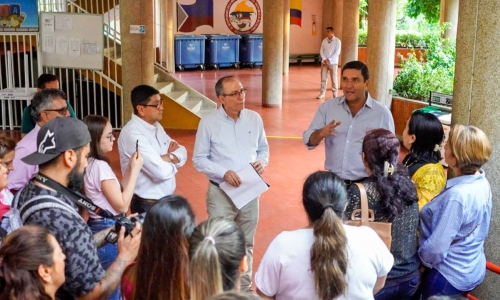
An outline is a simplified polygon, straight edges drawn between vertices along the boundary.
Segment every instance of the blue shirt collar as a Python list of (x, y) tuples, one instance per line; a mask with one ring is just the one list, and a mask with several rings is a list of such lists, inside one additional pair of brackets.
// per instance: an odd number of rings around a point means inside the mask
[[(367, 95), (367, 99), (365, 103), (365, 106), (369, 107), (367, 108), (372, 108), (373, 104), (373, 101), (375, 101), (371, 96), (367, 90), (365, 93)], [(341, 96), (339, 100), (339, 105), (344, 103), (345, 101), (345, 96)]]
[(450, 188), (457, 185), (467, 182), (471, 182), (484, 180), (485, 178), (485, 173), (483, 169), (480, 169), (480, 174), (468, 175), (463, 175), (449, 179), (447, 180), (446, 185), (446, 189)]

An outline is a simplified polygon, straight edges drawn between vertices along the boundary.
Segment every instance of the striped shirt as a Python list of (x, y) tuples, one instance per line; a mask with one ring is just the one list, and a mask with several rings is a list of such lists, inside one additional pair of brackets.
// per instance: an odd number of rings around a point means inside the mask
[(454, 178), (448, 180), (445, 189), (430, 202), (424, 206), (421, 212), (421, 222), (420, 247), (418, 251), (422, 263), (429, 268), (436, 268), (452, 286), (461, 291), (468, 291), (474, 289), (483, 281), (486, 271), (485, 266), (486, 262), (483, 245), (488, 233), (490, 223), (492, 204), (491, 189), (488, 181), (485, 177), (485, 173), (481, 169), (481, 174), (475, 175), (465, 175)]

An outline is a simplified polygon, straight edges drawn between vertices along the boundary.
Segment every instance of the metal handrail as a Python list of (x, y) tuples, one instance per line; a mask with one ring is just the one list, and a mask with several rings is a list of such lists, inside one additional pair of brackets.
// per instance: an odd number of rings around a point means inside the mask
[[(498, 275), (500, 275), (500, 266), (494, 264), (488, 261), (486, 261), (486, 269)], [(465, 296), (469, 299), (472, 300), (479, 300), (479, 298), (475, 297), (469, 293)]]

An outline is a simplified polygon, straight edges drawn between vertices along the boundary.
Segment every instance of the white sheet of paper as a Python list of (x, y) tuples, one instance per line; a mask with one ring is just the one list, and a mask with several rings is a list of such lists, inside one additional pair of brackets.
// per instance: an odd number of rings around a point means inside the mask
[(42, 51), (46, 53), (54, 53), (55, 51), (55, 36), (52, 34), (44, 34), (42, 42)]
[(81, 40), (76, 38), (70, 38), (69, 41), (69, 56), (78, 57), (81, 55)]
[(67, 54), (68, 50), (68, 46), (69, 42), (67, 37), (61, 36), (57, 36), (56, 41), (56, 53), (64, 55)]
[(226, 182), (221, 183), (220, 187), (229, 197), (237, 208), (240, 209), (261, 194), (269, 189), (268, 185), (256, 171), (251, 164), (249, 164), (237, 173), (241, 180), (241, 183), (239, 187), (235, 187), (231, 185)]
[(57, 30), (71, 30), (73, 29), (72, 18), (68, 16), (56, 16), (55, 22), (55, 26)]
[(42, 21), (43, 30), (46, 32), (54, 32), (54, 16), (46, 16)]

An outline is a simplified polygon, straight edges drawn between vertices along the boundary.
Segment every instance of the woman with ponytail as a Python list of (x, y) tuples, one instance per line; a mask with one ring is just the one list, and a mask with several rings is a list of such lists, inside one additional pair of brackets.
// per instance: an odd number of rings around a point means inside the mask
[(189, 286), (188, 282), (189, 272), (188, 239), (194, 230), (194, 216), (191, 207), (185, 198), (177, 195), (170, 195), (161, 199), (150, 208), (144, 220), (139, 251), (136, 262), (125, 270), (121, 283), (123, 297), (127, 300), (137, 300), (141, 299), (154, 300), (189, 300)]
[[(369, 177), (361, 182), (366, 190), (369, 209), (373, 210), (376, 222), (392, 222), (392, 239), (391, 252), (394, 257), (394, 265), (389, 273), (384, 287), (379, 293), (375, 295), (375, 299), (395, 299), (399, 300), (408, 299), (415, 293), (420, 277), (417, 250), (417, 230), (419, 218), (418, 209), (418, 200), (414, 184), (409, 177), (407, 169), (403, 165), (398, 165), (400, 145), (399, 141), (393, 133), (385, 129), (377, 129), (367, 133), (362, 143), (362, 158)], [(353, 210), (361, 208), (360, 193), (358, 186), (354, 184), (349, 187), (348, 192), (349, 200), (344, 214), (346, 219), (351, 217)]]
[(46, 228), (35, 226), (24, 226), (10, 233), (3, 241), (2, 247), (0, 249), (0, 299), (5, 300), (54, 300), (57, 289), (65, 282), (65, 256), (57, 241)]
[(342, 224), (342, 217), (347, 201), (347, 195), (343, 180), (333, 173), (326, 171), (319, 171), (310, 175), (306, 180), (303, 187), (302, 200), (309, 222), (309, 227), (297, 230), (281, 232), (271, 243), (260, 263), (255, 279), (259, 295), (266, 297), (279, 299), (319, 299), (323, 300), (340, 299), (373, 299), (373, 294), (384, 285), (386, 275), (393, 265), (393, 258), (385, 245), (373, 230), (367, 227), (355, 227)]
[(415, 184), (418, 197), (419, 212), (423, 206), (429, 202), (444, 188), (446, 181), (446, 177), (443, 166), (440, 162), (442, 158), (440, 150), (444, 137), (443, 125), (435, 115), (417, 110), (413, 112), (411, 117), (407, 122), (402, 135), (404, 148), (410, 150), (403, 161), (403, 165), (408, 168), (409, 175)]
[(221, 218), (214, 218), (206, 221), (197, 226), (192, 235), (189, 241), (190, 245), (190, 277), (191, 281), (190, 296), (190, 300), (205, 300), (224, 291), (235, 290), (240, 290), (240, 278), (247, 270), (247, 266), (244, 234), (235, 222)]

